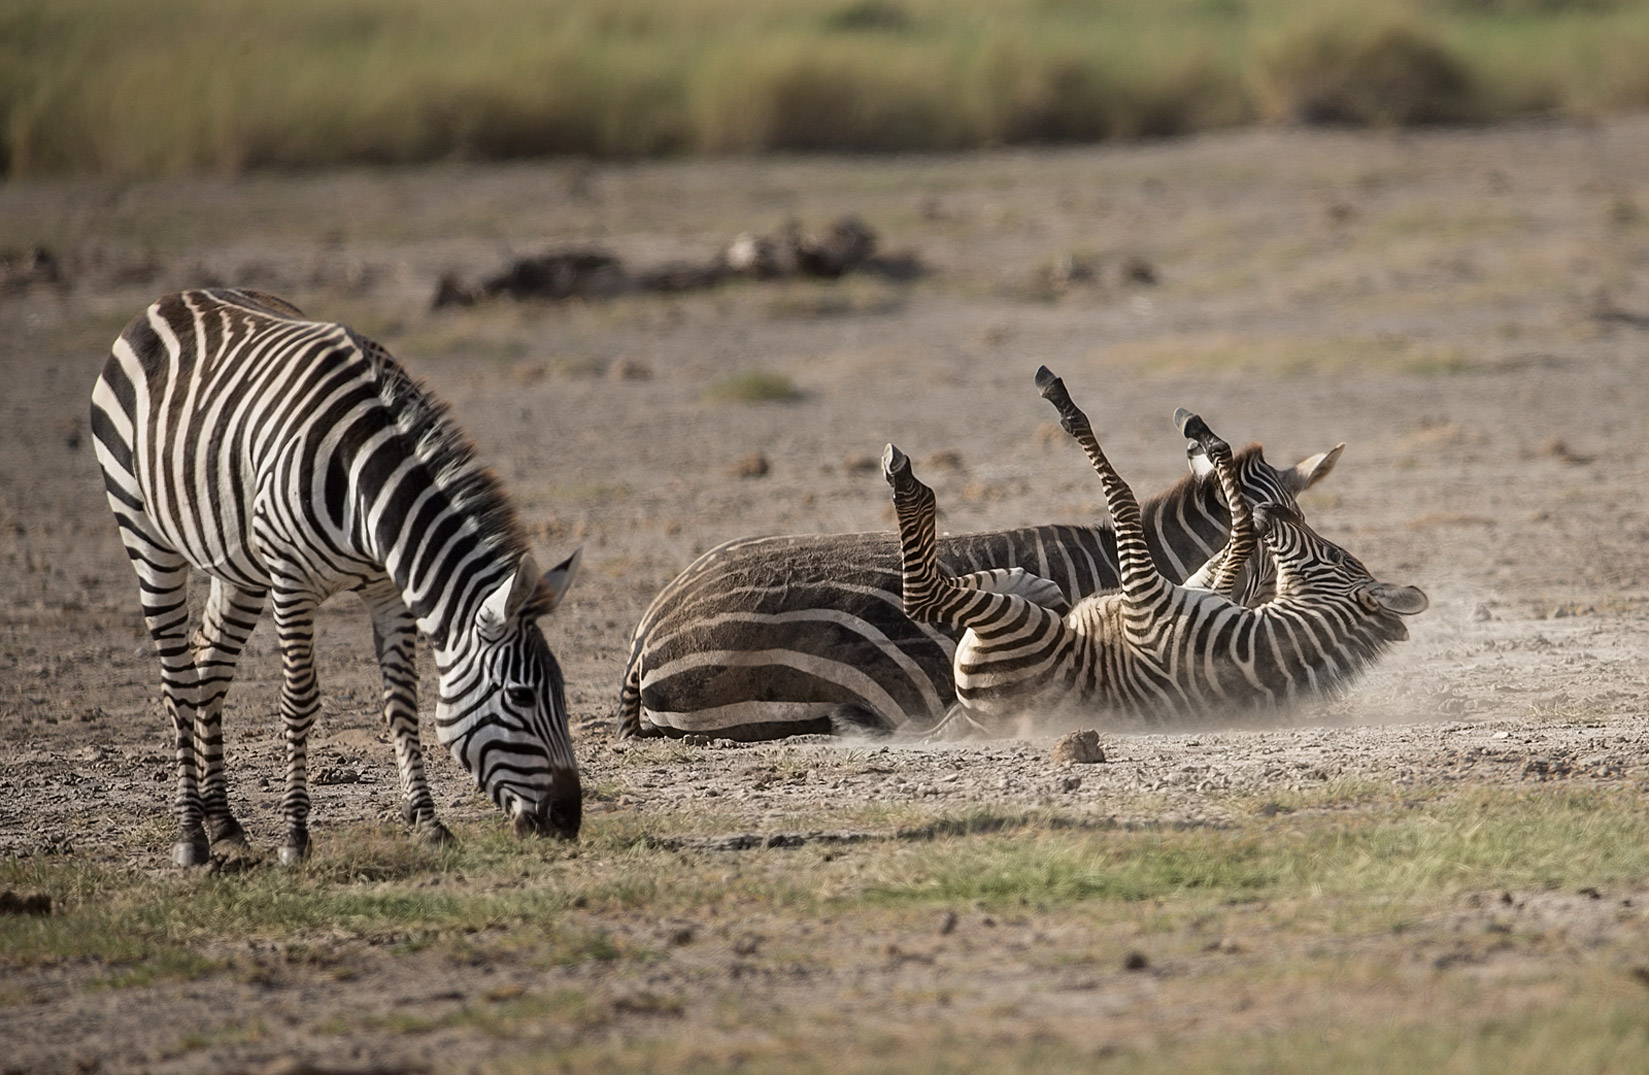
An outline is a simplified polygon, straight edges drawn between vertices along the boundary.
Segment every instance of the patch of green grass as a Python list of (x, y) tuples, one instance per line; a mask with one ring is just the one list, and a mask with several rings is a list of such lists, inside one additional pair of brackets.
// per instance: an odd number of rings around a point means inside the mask
[[(1544, 1001), (1519, 997), (1501, 1006), (1499, 1014), (1476, 1014), (1460, 1022), (1440, 1020), (1417, 1011), (1379, 1019), (1322, 1018), (1262, 1029), (1176, 1034), (1165, 1028), (1142, 1038), (1118, 1029), (1114, 1019), (1086, 1021), (1080, 1031), (1063, 1033), (1029, 1013), (1019, 1019), (1033, 1025), (1022, 1033), (988, 1033), (962, 1021), (939, 1019), (912, 1026), (864, 1028), (847, 1035), (837, 1026), (773, 1027), (766, 1036), (729, 1043), (660, 1032), (556, 1046), (553, 1052), (533, 1050), (497, 1060), (489, 1069), (499, 1073), (557, 1071), (713, 1073), (736, 1069), (745, 1075), (869, 1075), (893, 1070), (914, 1075), (954, 1075), (961, 1072), (988, 1071), (1014, 1075), (1169, 1075), (1188, 1071), (1243, 1075), (1403, 1075), (1418, 1071), (1455, 1075), (1483, 1072), (1529, 1075), (1558, 1071), (1584, 1071), (1610, 1075), (1632, 1075), (1649, 1053), (1649, 1035), (1641, 1017), (1641, 985), (1597, 975)], [(1406, 993), (1401, 982), (1387, 982), (1381, 993)], [(1238, 992), (1246, 988), (1238, 975), (1223, 985)]]
[(1509, 796), (1502, 793), (1468, 795), (1442, 802), (1399, 803), (1377, 813), (1298, 812), (1228, 829), (1075, 832), (1056, 830), (1004, 832), (967, 839), (951, 838), (901, 864), (899, 876), (885, 876), (868, 887), (866, 897), (896, 903), (985, 903), (1001, 907), (1020, 900), (1057, 904), (1094, 900), (1142, 901), (1194, 897), (1197, 902), (1239, 902), (1311, 892), (1357, 901), (1427, 899), (1440, 894), (1499, 886), (1518, 888), (1579, 888), (1649, 878), (1649, 811), (1627, 792), (1552, 791)]
[(702, 395), (705, 400), (711, 402), (750, 404), (763, 403), (794, 403), (802, 398), (802, 392), (786, 374), (762, 370), (749, 370), (730, 375), (711, 384)]

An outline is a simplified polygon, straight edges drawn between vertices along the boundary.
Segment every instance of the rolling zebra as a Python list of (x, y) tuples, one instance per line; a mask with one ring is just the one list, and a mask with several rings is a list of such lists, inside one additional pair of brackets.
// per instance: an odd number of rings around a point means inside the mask
[[(766, 537), (731, 541), (705, 553), (657, 594), (634, 631), (618, 707), (620, 736), (706, 734), (749, 741), (832, 731), (837, 721), (888, 728), (926, 728), (938, 722), (955, 702), (951, 667), (959, 629), (912, 620), (902, 611), (900, 550), (896, 538), (884, 533)], [(1019, 569), (1056, 586), (1063, 602), (1119, 585), (1114, 534), (1105, 526), (1047, 525), (938, 539), (938, 553), (948, 570), (965, 573)], [(1166, 574), (1183, 580), (1225, 543), (1230, 517), (1199, 446), (1191, 453), (1192, 473), (1144, 506), (1146, 542)], [(1233, 465), (1249, 498), (1287, 504), (1333, 470), (1344, 444), (1285, 469), (1274, 468), (1256, 444), (1238, 454)], [(1238, 587), (1253, 600), (1269, 594), (1270, 558), (1261, 554)], [(1016, 580), (999, 574), (996, 584), (1012, 588)]]
[[(1066, 612), (1023, 597), (971, 586), (942, 574), (938, 564), (933, 491), (914, 477), (908, 458), (889, 444), (883, 458), (883, 472), (892, 489), (903, 558), (903, 604), (911, 618), (966, 629), (954, 656), (956, 692), (964, 712), (993, 726), (1022, 713), (1071, 703), (1148, 722), (1277, 704), (1299, 697), (1333, 693), (1347, 685), (1391, 644), (1408, 637), (1402, 618), (1425, 610), (1428, 600), (1418, 588), (1378, 582), (1356, 558), (1313, 532), (1290, 506), (1260, 502), (1250, 514), (1238, 495), (1229, 558), (1240, 558), (1256, 529), (1269, 549), (1277, 574), (1275, 598), (1252, 609), (1212, 591), (1177, 585), (1156, 569), (1146, 540), (1139, 503), (1102, 452), (1086, 417), (1069, 398), (1062, 382), (1043, 367), (1036, 384), (1059, 412), (1063, 427), (1080, 443), (1101, 481), (1117, 529), (1121, 591), (1089, 597)], [(1194, 416), (1179, 412), (1182, 429), (1199, 440), (1226, 488), (1236, 488), (1228, 447)]]
[[(92, 396), (91, 425), (108, 499), (139, 582), (142, 610), (160, 658), (164, 701), (175, 731), (179, 866), (204, 863), (213, 843), (245, 845), (244, 833), (227, 804), (220, 711), (240, 654), (266, 605), (271, 605), (284, 669), (279, 709), (286, 748), (283, 862), (296, 862), (309, 851), (306, 738), (321, 703), (313, 662), (314, 611), (326, 598), (345, 590), (359, 592), (371, 615), (383, 684), (383, 713), (395, 746), (406, 818), (430, 843), (451, 840), (435, 811), (419, 747), (414, 647), (417, 630), (431, 639), (440, 680), (435, 715), (438, 738), (523, 833), (577, 836), (581, 818), (581, 784), (568, 732), (562, 675), (536, 621), (559, 603), (576, 574), (577, 554), (540, 576), (500, 485), (474, 458), (473, 446), (447, 414), (379, 345), (337, 324), (311, 321), (278, 297), (251, 291), (220, 289), (167, 295), (130, 323), (116, 341)], [(212, 577), (200, 625), (191, 636), (186, 590), (191, 565)]]

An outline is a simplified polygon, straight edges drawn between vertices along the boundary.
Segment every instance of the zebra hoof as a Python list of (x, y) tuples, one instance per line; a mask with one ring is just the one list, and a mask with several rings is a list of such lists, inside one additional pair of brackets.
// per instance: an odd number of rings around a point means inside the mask
[(1200, 442), (1209, 434), (1208, 428), (1200, 416), (1184, 408), (1176, 408), (1173, 417), (1173, 421), (1177, 429), (1188, 439)]
[(180, 840), (174, 845), (173, 860), (178, 867), (191, 868), (206, 865), (210, 860), (209, 846), (205, 838)]
[(885, 479), (891, 484), (896, 484), (898, 479), (910, 475), (910, 462), (907, 456), (890, 442), (884, 450), (881, 463)]
[(232, 817), (228, 817), (213, 824), (211, 836), (212, 845), (228, 845), (233, 848), (244, 849), (249, 846), (244, 830), (237, 820)]
[(289, 842), (284, 844), (279, 848), (278, 857), (281, 866), (294, 866), (300, 864), (310, 856), (310, 844), (306, 841), (300, 844)]
[(432, 820), (418, 826), (418, 838), (420, 843), (429, 849), (439, 849), (455, 846), (458, 842), (455, 837), (445, 825), (438, 821)]

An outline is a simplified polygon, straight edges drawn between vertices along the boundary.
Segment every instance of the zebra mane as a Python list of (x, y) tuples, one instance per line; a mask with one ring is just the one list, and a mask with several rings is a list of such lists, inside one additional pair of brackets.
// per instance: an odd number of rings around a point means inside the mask
[(454, 507), (471, 520), (483, 545), (509, 560), (517, 560), (529, 550), (515, 512), (497, 475), (478, 460), (474, 443), (450, 415), (450, 406), (409, 373), (380, 345), (369, 339), (350, 333), (375, 371), (379, 396), (418, 459), (428, 468), (436, 483)]

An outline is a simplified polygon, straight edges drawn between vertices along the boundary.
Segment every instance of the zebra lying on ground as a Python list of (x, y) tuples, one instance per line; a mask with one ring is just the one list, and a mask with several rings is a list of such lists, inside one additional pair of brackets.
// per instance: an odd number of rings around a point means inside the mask
[[(886, 533), (745, 538), (710, 549), (657, 594), (635, 629), (618, 707), (620, 736), (704, 734), (750, 741), (832, 731), (836, 721), (885, 729), (932, 727), (953, 704), (952, 660), (959, 629), (914, 621), (902, 611), (899, 542)], [(939, 538), (938, 552), (945, 569), (961, 573), (1018, 568), (1055, 584), (1066, 601), (1119, 585), (1114, 535), (1108, 526), (1047, 526)], [(1192, 453), (1193, 473), (1144, 506), (1145, 540), (1167, 576), (1182, 580), (1225, 544), (1229, 515), (1199, 447)], [(1257, 444), (1238, 454), (1233, 465), (1248, 498), (1286, 504), (1332, 471), (1344, 444), (1285, 469), (1272, 467)], [(1270, 558), (1261, 554), (1239, 587), (1256, 598), (1270, 595)]]
[[(914, 619), (965, 628), (953, 660), (958, 701), (968, 714), (1000, 729), (1003, 720), (1069, 703), (1151, 722), (1266, 705), (1342, 689), (1392, 643), (1408, 637), (1402, 618), (1425, 610), (1428, 601), (1420, 589), (1378, 582), (1356, 558), (1313, 532), (1290, 506), (1264, 502), (1255, 505), (1251, 519), (1235, 497), (1234, 536), (1251, 525), (1262, 535), (1277, 570), (1276, 597), (1252, 609), (1216, 593), (1175, 584), (1156, 569), (1146, 540), (1139, 503), (1104, 455), (1084, 414), (1072, 403), (1061, 381), (1044, 368), (1037, 372), (1037, 385), (1059, 412), (1063, 427), (1082, 445), (1101, 481), (1117, 531), (1121, 591), (1089, 597), (1065, 613), (1017, 594), (993, 592), (947, 576), (938, 568), (934, 492), (914, 477), (908, 458), (891, 444), (884, 453), (883, 473), (892, 488), (902, 550), (904, 610)], [(1198, 437), (1225, 486), (1236, 489), (1229, 448), (1200, 422), (1182, 412), (1183, 429)]]
[[(92, 396), (91, 425), (108, 498), (139, 581), (143, 612), (161, 662), (164, 700), (175, 731), (180, 866), (206, 862), (210, 843), (245, 845), (244, 833), (227, 805), (220, 713), (240, 652), (269, 602), (284, 663), (280, 706), (286, 749), (283, 862), (296, 862), (309, 852), (306, 739), (320, 704), (312, 653), (315, 609), (335, 592), (356, 590), (370, 609), (384, 689), (384, 715), (395, 744), (406, 817), (427, 841), (449, 841), (426, 783), (417, 728), (415, 628), (430, 637), (439, 674), (436, 733), (522, 833), (578, 834), (582, 792), (568, 731), (561, 672), (536, 622), (559, 602), (575, 576), (577, 554), (540, 577), (500, 485), (473, 457), (473, 446), (439, 405), (380, 346), (337, 324), (310, 321), (283, 300), (256, 292), (221, 289), (163, 297), (128, 325), (116, 342)], [(191, 638), (186, 590), (190, 565), (212, 576), (200, 627)]]

